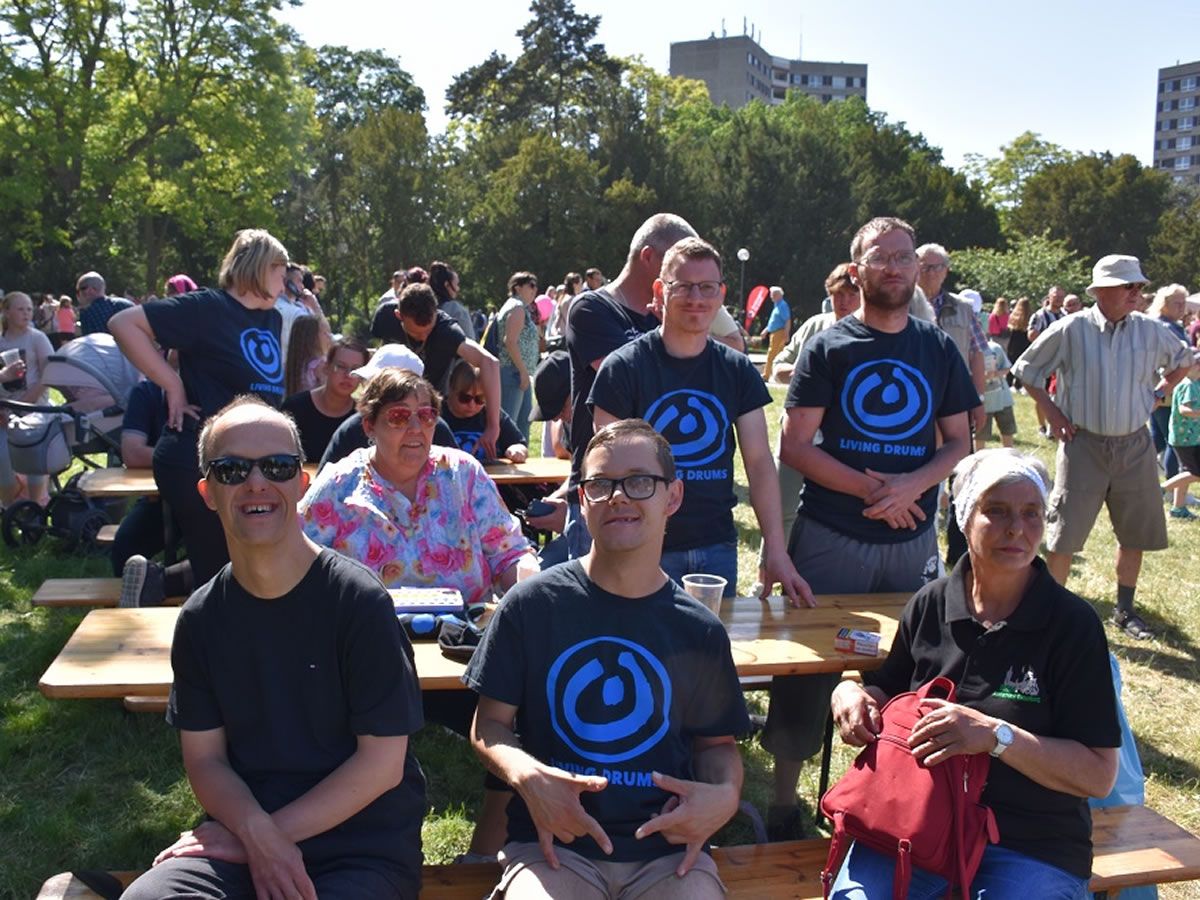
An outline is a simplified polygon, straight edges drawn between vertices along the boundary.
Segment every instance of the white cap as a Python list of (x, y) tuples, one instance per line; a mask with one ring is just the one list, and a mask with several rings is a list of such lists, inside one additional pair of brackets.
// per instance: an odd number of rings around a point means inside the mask
[(411, 371), (420, 376), (424, 374), (424, 362), (409, 348), (401, 344), (384, 344), (374, 352), (367, 363), (363, 366), (353, 370), (353, 374), (367, 381), (384, 368), (398, 368)]

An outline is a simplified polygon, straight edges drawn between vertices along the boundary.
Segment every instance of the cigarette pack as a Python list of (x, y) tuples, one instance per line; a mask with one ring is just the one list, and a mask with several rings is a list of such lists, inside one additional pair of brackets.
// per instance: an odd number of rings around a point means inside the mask
[(836, 650), (843, 652), (867, 656), (878, 656), (881, 634), (876, 632), (869, 632), (846, 628), (840, 628), (835, 638), (834, 645)]

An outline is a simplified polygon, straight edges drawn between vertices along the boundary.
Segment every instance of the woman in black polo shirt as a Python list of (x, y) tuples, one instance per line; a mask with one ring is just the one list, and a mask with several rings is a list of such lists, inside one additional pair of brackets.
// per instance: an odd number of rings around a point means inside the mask
[[(1092, 863), (1088, 798), (1108, 795), (1117, 775), (1120, 733), (1103, 626), (1090, 605), (1055, 582), (1037, 554), (1043, 534), (1048, 475), (1041, 462), (1006, 448), (979, 452), (960, 463), (955, 472), (956, 513), (969, 548), (951, 574), (924, 587), (908, 604), (884, 667), (863, 677), (863, 687), (844, 681), (833, 694), (832, 712), (844, 741), (857, 747), (871, 741), (879, 730), (879, 709), (891, 696), (917, 688), (940, 675), (956, 682), (958, 703), (935, 701), (911, 736), (914, 755), (931, 767), (954, 755), (988, 752), (994, 757), (982, 800), (995, 812), (1001, 841), (987, 848), (970, 894), (996, 900), (1039, 898), (1086, 898)], [(835, 882), (832, 897), (873, 898), (890, 894), (895, 860), (855, 844)], [(941, 897), (947, 885), (941, 877), (914, 868), (909, 898)]]
[[(156, 484), (179, 524), (196, 587), (206, 582), (230, 560), (223, 531), (215, 513), (206, 506), (195, 487), (199, 477), (197, 443), (201, 424), (240, 394), (254, 394), (278, 408), (284, 396), (284, 367), (280, 347), (281, 317), (274, 304), (282, 291), (288, 258), (286, 248), (265, 230), (249, 229), (239, 232), (220, 266), (219, 289), (203, 289), (156, 300), (118, 313), (109, 322), (109, 329), (128, 358), (164, 391), (167, 405), (167, 425), (154, 451), (153, 466)], [(178, 350), (179, 371), (168, 364), (156, 346)]]

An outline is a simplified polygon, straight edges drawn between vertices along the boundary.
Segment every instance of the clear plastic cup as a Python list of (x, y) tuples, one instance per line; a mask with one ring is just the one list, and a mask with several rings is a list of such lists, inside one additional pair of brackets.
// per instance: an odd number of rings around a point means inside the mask
[(719, 576), (704, 574), (688, 574), (683, 577), (683, 586), (686, 592), (719, 617), (722, 597), (728, 580)]
[(8, 349), (0, 352), (0, 359), (5, 367), (20, 361), (20, 349)]

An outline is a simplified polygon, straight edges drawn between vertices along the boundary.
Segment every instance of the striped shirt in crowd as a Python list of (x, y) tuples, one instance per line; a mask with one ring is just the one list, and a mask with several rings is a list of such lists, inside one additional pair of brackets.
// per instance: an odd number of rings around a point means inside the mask
[(1191, 350), (1158, 321), (1135, 311), (1117, 323), (1109, 322), (1096, 304), (1084, 311), (1060, 319), (1039, 335), (1013, 366), (1014, 376), (1027, 385), (1041, 386), (1055, 371), (1059, 372), (1055, 402), (1072, 424), (1094, 434), (1111, 437), (1127, 435), (1145, 427), (1155, 403), (1153, 392), (1159, 381), (1159, 369), (1169, 372), (1192, 364)]

